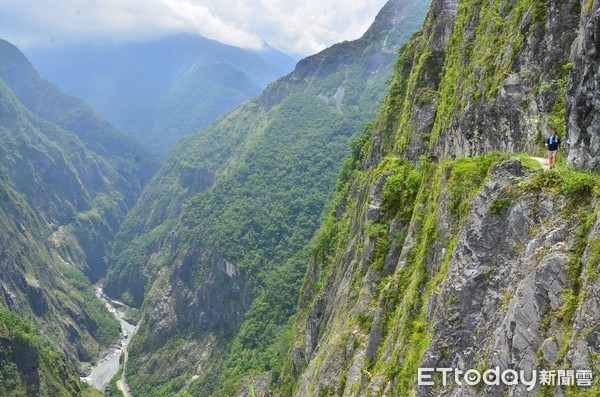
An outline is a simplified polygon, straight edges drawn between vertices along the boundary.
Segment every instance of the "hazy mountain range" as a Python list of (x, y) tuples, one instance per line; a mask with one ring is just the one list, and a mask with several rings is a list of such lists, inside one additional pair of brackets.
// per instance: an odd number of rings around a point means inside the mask
[(56, 48), (52, 47), (27, 50), (26, 55), (45, 78), (57, 84), (68, 93), (85, 99), (119, 129), (142, 143), (163, 160), (181, 136), (208, 125), (244, 101), (258, 95), (269, 83), (293, 70), (295, 60), (265, 44), (264, 51), (245, 50), (191, 34), (179, 34), (148, 43), (130, 44), (103, 44), (93, 43)]

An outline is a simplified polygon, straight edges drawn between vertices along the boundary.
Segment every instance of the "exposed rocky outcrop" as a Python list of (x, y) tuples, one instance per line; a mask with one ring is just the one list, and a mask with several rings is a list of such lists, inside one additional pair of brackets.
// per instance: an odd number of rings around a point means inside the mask
[[(557, 130), (562, 137), (573, 143), (578, 139), (570, 131), (571, 126), (576, 127), (582, 122), (570, 122), (568, 132), (564, 122), (567, 82), (577, 80), (584, 65), (579, 65), (573, 42), (578, 35), (579, 23), (587, 20), (578, 0), (544, 3), (533, 1), (514, 1), (501, 4), (467, 0), (463, 1), (434, 1), (424, 26), (403, 50), (396, 71), (397, 79), (391, 88), (387, 106), (382, 110), (381, 122), (390, 123), (376, 133), (392, 134), (374, 141), (369, 161), (375, 162), (381, 158), (380, 150), (388, 151), (390, 145), (400, 149), (414, 160), (426, 152), (436, 158), (479, 155), (497, 150), (510, 152), (535, 151), (552, 130)], [(579, 90), (578, 98), (591, 97), (593, 90), (591, 85), (586, 94)], [(572, 83), (569, 90), (574, 92), (575, 88)], [(572, 153), (572, 158), (582, 157)]]
[(569, 158), (570, 163), (580, 167), (596, 168), (600, 167), (600, 121), (598, 117), (598, 84), (600, 80), (598, 65), (600, 39), (598, 35), (600, 28), (600, 9), (596, 1), (582, 2), (581, 16), (576, 38), (571, 51), (571, 55), (573, 62), (573, 70), (568, 90), (566, 111), (568, 123), (570, 154)]
[[(215, 253), (203, 255), (193, 251), (175, 258), (176, 266), (161, 269), (145, 303), (147, 308), (142, 325), (143, 337), (135, 338), (130, 348), (129, 368), (148, 368), (149, 372), (156, 368), (161, 368), (160, 374), (153, 374), (158, 382), (166, 384), (176, 379), (187, 380), (188, 385), (197, 379), (205, 380), (215, 365), (225, 354), (229, 338), (237, 332), (252, 301), (251, 291), (248, 287), (245, 278), (232, 263), (220, 257)], [(128, 376), (130, 386), (145, 393), (153, 393), (148, 384), (139, 384), (139, 374), (132, 372), (133, 377)], [(201, 259), (205, 267), (201, 272), (194, 268), (196, 262)], [(184, 345), (185, 349), (173, 348), (173, 342)], [(163, 393), (175, 392), (167, 389), (163, 389)], [(185, 378), (188, 373), (196, 374)]]
[[(515, 395), (536, 395), (540, 386), (529, 392), (525, 385), (506, 387), (484, 387), (458, 386), (454, 382), (442, 387), (440, 379), (435, 386), (416, 386), (417, 367), (472, 369), (493, 368), (523, 370), (529, 375), (533, 369), (592, 369), (592, 355), (600, 351), (595, 327), (598, 303), (585, 270), (597, 266), (598, 259), (590, 259), (590, 250), (597, 250), (597, 223), (591, 228), (597, 202), (540, 189), (536, 181), (544, 177), (541, 171), (533, 172), (523, 168), (518, 159), (492, 167), (485, 184), (468, 201), (464, 219), (456, 217), (452, 208), (453, 182), (461, 168), (457, 163), (450, 172), (436, 172), (438, 179), (422, 182), (433, 187), (426, 202), (417, 200), (412, 219), (399, 249), (388, 250), (384, 263), (376, 267), (378, 241), (384, 236), (370, 237), (364, 227), (370, 222), (382, 222), (392, 231), (392, 222), (383, 214), (374, 216), (374, 207), (381, 208), (380, 179), (374, 184), (369, 198), (358, 199), (366, 208), (362, 222), (352, 214), (347, 242), (341, 246), (328, 272), (316, 271), (317, 263), (312, 263), (308, 283), (324, 277), (323, 289), (313, 298), (305, 315), (301, 316), (290, 368), (299, 376), (294, 395), (404, 395), (413, 390), (419, 395), (501, 396), (508, 392)], [(573, 293), (581, 298), (577, 303), (570, 302)], [(392, 270), (385, 267), (386, 263), (394, 263)], [(427, 211), (425, 218), (418, 214)]]

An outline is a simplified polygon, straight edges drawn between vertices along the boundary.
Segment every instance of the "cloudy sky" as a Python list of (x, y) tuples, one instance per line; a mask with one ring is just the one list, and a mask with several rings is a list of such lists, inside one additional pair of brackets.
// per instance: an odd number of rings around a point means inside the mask
[(377, 13), (387, 0), (0, 0), (0, 37), (5, 39), (22, 48), (37, 46), (72, 44), (84, 41), (142, 41), (180, 32), (194, 32), (225, 43), (247, 48), (260, 48), (264, 39), (274, 47), (289, 53), (301, 55), (313, 54), (334, 43), (360, 37), (372, 22)]

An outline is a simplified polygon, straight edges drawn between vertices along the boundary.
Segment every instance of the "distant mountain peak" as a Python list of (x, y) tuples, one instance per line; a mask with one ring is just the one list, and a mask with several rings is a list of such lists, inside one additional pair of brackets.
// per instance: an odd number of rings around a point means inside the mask
[(25, 55), (15, 46), (11, 43), (1, 38), (0, 39), (0, 72), (5, 73), (9, 71), (18, 71), (21, 73), (25, 71), (29, 73), (33, 72), (37, 74), (37, 73)]
[[(397, 59), (398, 43), (407, 42), (415, 31), (421, 26), (423, 20), (413, 15), (421, 15), (425, 16), (430, 4), (430, 0), (389, 0), (380, 11), (372, 24), (361, 38), (354, 40), (337, 43), (313, 55), (307, 57), (299, 61), (293, 73), (286, 79), (288, 83), (296, 83), (304, 79), (331, 74), (355, 62), (355, 60), (366, 56), (365, 51), (369, 51), (374, 57), (371, 61), (371, 69), (376, 72), (388, 59), (383, 59), (384, 54)], [(379, 50), (383, 48), (383, 55)]]
[(248, 50), (221, 43), (198, 34), (188, 33), (179, 33), (144, 43), (123, 43), (98, 46), (87, 43), (69, 47), (45, 49), (31, 49), (28, 55), (44, 76), (72, 95), (84, 98), (96, 107), (98, 111), (129, 136), (144, 144), (157, 155), (164, 157), (182, 136), (207, 126), (243, 102), (260, 93), (270, 82), (292, 70), (297, 61), (268, 45), (262, 51)]

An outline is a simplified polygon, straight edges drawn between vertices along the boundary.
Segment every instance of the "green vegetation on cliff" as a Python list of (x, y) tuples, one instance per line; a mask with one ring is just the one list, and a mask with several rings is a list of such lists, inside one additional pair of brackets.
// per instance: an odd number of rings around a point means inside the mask
[(56, 87), (41, 78), (16, 47), (0, 39), (0, 208), (0, 284), (3, 292), (0, 297), (0, 308), (8, 333), (2, 333), (2, 359), (11, 375), (4, 374), (4, 381), (14, 380), (13, 391), (1, 395), (81, 395), (79, 380), (80, 363), (94, 361), (100, 352), (112, 345), (119, 337), (119, 323), (96, 296), (92, 286), (106, 271), (106, 259), (112, 240), (125, 216), (155, 168), (155, 161), (139, 146), (120, 134), (81, 100), (66, 96)]
[[(476, 388), (441, 387), (417, 388), (416, 381), (418, 367), (450, 367), (460, 363), (466, 368), (537, 366), (556, 368), (561, 364), (593, 364), (598, 352), (586, 353), (591, 328), (585, 325), (597, 304), (593, 299), (584, 299), (597, 291), (588, 277), (597, 232), (598, 175), (559, 166), (560, 171), (543, 171), (538, 163), (517, 152), (542, 152), (542, 136), (557, 129), (564, 139), (567, 83), (573, 64), (568, 58), (581, 10), (576, 3), (557, 4), (518, 0), (510, 2), (434, 1), (425, 24), (401, 50), (390, 89), (374, 127), (342, 167), (333, 208), (317, 234), (309, 268), (303, 283), (293, 341), (282, 377), (271, 385), (277, 395), (324, 396), (443, 394), (478, 395)], [(567, 393), (586, 394), (590, 391), (568, 388)], [(531, 170), (521, 165), (535, 163)]]
[(38, 336), (34, 327), (27, 320), (15, 313), (5, 309), (0, 308), (0, 395), (9, 397), (48, 396), (80, 395), (79, 378), (67, 364), (64, 355), (44, 341)]
[[(596, 204), (600, 195), (598, 174), (561, 167), (560, 172), (522, 169), (523, 181), (504, 190), (481, 190), (485, 183), (492, 187), (500, 177), (493, 170), (501, 163), (512, 158), (509, 154), (493, 154), (431, 163), (423, 158), (416, 166), (396, 156), (385, 157), (376, 168), (357, 168), (340, 176), (340, 184), (345, 186), (336, 197), (334, 207), (316, 235), (309, 269), (303, 286), (293, 345), (284, 372), (286, 376), (273, 385), (277, 395), (381, 395), (410, 396), (416, 389), (417, 368), (427, 366), (425, 353), (429, 349), (439, 349), (441, 344), (445, 355), (460, 354), (450, 349), (450, 340), (440, 340), (435, 328), (451, 331), (458, 324), (441, 314), (460, 304), (451, 286), (447, 286), (451, 260), (456, 261), (456, 246), (475, 205), (482, 212), (481, 197), (499, 197), (489, 201), (490, 216), (503, 218), (532, 202), (539, 206), (541, 200), (566, 200), (559, 211), (548, 216), (546, 228), (551, 228), (550, 221), (571, 225), (575, 238), (570, 253), (560, 305), (544, 314), (547, 324), (540, 332), (542, 339), (555, 334), (562, 335), (560, 363), (591, 330), (574, 327), (575, 316), (595, 288), (588, 283), (595, 277), (594, 264), (597, 260), (597, 241), (590, 238), (597, 216)], [(509, 250), (519, 257), (524, 248), (520, 244), (535, 244), (536, 230), (531, 230), (531, 240), (520, 242)], [(479, 359), (476, 367), (489, 367), (493, 361), (488, 349)], [(591, 390), (568, 388), (569, 395), (593, 395)], [(498, 267), (482, 276), (484, 285), (491, 282)], [(379, 212), (373, 212), (373, 200), (380, 200)], [(506, 306), (512, 297), (505, 291)], [(545, 393), (554, 393), (554, 388), (544, 388)], [(537, 260), (543, 263), (544, 253)], [(497, 233), (509, 233), (499, 228)], [(542, 249), (550, 250), (551, 244)]]
[[(143, 234), (118, 255), (118, 261), (134, 272), (149, 278), (146, 288), (150, 287), (159, 268), (174, 263), (193, 261), (197, 264), (181, 275), (181, 282), (178, 286), (178, 295), (193, 295), (212, 279), (214, 263), (221, 258), (236, 266), (236, 272), (244, 275), (245, 290), (259, 290), (256, 306), (248, 312), (245, 325), (237, 337), (227, 366), (235, 377), (224, 377), (220, 380), (235, 386), (241, 374), (279, 367), (283, 356), (267, 337), (281, 340), (289, 331), (289, 318), (294, 312), (298, 288), (304, 272), (307, 256), (293, 257), (307, 244), (318, 225), (318, 221), (352, 134), (369, 119), (368, 113), (357, 109), (364, 103), (366, 107), (372, 99), (360, 89), (346, 88), (344, 102), (362, 101), (342, 113), (316, 96), (320, 92), (335, 93), (340, 84), (345, 86), (343, 74), (339, 73), (331, 78), (330, 86), (317, 85), (306, 92), (292, 93), (265, 116), (260, 115), (257, 122), (240, 121), (235, 112), (222, 121), (220, 125), (234, 125), (246, 132), (248, 125), (254, 126), (233, 154), (216, 173), (213, 186), (199, 186), (202, 190), (185, 203), (177, 224), (167, 221), (148, 234)], [(213, 331), (225, 337), (221, 343), (229, 346), (239, 324), (236, 319), (226, 319)], [(131, 280), (136, 277), (113, 266), (107, 278), (107, 291), (111, 291), (113, 279)], [(163, 251), (155, 260), (156, 268), (148, 260), (147, 241)], [(143, 297), (144, 290), (131, 290), (139, 283), (123, 284), (134, 293), (121, 295), (126, 299), (131, 295), (138, 303)], [(228, 128), (219, 126), (194, 137), (211, 139), (218, 130)], [(205, 394), (212, 386), (205, 382), (189, 388)], [(132, 385), (136, 383), (135, 362), (133, 358), (128, 375)], [(178, 348), (168, 343), (154, 352), (171, 351)], [(130, 255), (134, 250), (141, 253), (142, 265)], [(187, 320), (179, 320), (174, 328), (185, 328)], [(381, 89), (384, 79), (380, 78), (374, 87)], [(150, 301), (160, 298), (149, 290)], [(241, 302), (241, 312), (249, 309)], [(349, 81), (360, 80), (350, 74)], [(285, 285), (287, 291), (283, 295), (280, 290)], [(261, 354), (249, 360), (258, 350)], [(190, 156), (190, 145), (185, 150)], [(192, 184), (188, 189), (199, 189)], [(157, 245), (166, 241), (166, 247)], [(219, 362), (214, 356), (212, 362)]]
[[(28, 113), (0, 79), (0, 94), (3, 99), (4, 107), (0, 113), (2, 121), (0, 151), (5, 161), (1, 167), (0, 192), (3, 198), (0, 204), (3, 251), (12, 253), (1, 260), (3, 286), (11, 293), (0, 301), (3, 307), (18, 309), (21, 315), (26, 315), (38, 328), (42, 329), (56, 349), (64, 348), (71, 363), (93, 360), (100, 348), (108, 347), (119, 335), (119, 324), (95, 296), (89, 277), (97, 277), (103, 270), (103, 266), (91, 257), (106, 248), (124, 214), (117, 202), (107, 199), (105, 195), (121, 195), (111, 186), (104, 187), (106, 193), (95, 192), (91, 180), (101, 178), (93, 172), (94, 162), (100, 161), (72, 135), (38, 119)], [(81, 184), (81, 180), (90, 182), (88, 186)], [(70, 151), (78, 147), (79, 153)]]

